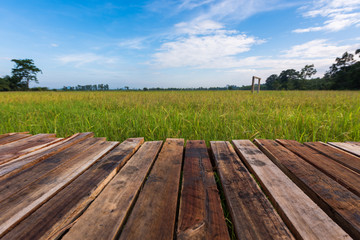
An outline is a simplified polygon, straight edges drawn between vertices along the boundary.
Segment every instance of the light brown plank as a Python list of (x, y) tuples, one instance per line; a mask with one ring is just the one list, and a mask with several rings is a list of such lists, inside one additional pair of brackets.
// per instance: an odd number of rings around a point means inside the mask
[(307, 145), (306, 146), (310, 147), (328, 157), (332, 159), (358, 173), (360, 173), (360, 158), (354, 155), (347, 153), (347, 152), (335, 147), (326, 144), (321, 142), (308, 142), (303, 144)]
[(173, 239), (175, 229), (176, 211), (178, 194), (181, 168), (183, 153), (184, 139), (167, 139), (156, 161), (144, 186), (124, 227), (119, 239), (123, 240), (140, 239), (146, 239), (150, 240), (154, 239), (158, 240), (163, 239)]
[[(52, 239), (57, 239), (64, 231), (68, 229), (77, 218), (98, 195), (139, 147), (144, 142), (143, 138), (128, 139), (115, 148), (109, 153), (76, 179), (24, 220), (2, 238), (3, 240), (8, 239)], [(95, 217), (95, 220), (99, 214), (99, 211)], [(82, 236), (78, 239), (82, 239), (86, 236)]]
[(0, 202), (14, 194), (22, 189), (28, 185), (36, 181), (61, 165), (66, 163), (72, 159), (77, 157), (95, 144), (104, 141), (90, 138), (76, 144), (70, 147), (70, 148), (51, 157), (46, 159), (38, 164), (24, 170), (18, 173), (0, 181)]
[(259, 188), (244, 165), (236, 154), (233, 148), (229, 142), (219, 141), (212, 141), (210, 143), (225, 196), (234, 227), (235, 233), (238, 239), (292, 239), (293, 237), (284, 223)]
[(2, 213), (0, 216), (0, 237), (1, 237), (13, 228), (17, 224), (34, 211), (58, 192), (71, 182), (103, 156), (118, 144), (118, 142), (101, 142), (96, 144), (78, 157), (67, 161), (67, 164), (60, 165), (60, 166), (37, 181), (31, 184), (0, 203), (0, 212)]
[(205, 141), (187, 141), (185, 152), (182, 187), (180, 202), (180, 206), (178, 222), (177, 239), (181, 240), (190, 239), (207, 239), (211, 240), (230, 239), (223, 212), (221, 205), (219, 194), (215, 180)]
[(316, 168), (312, 165), (278, 143), (272, 140), (262, 140), (255, 140), (256, 143), (265, 154), (290, 178), (316, 203), (338, 224), (355, 239), (359, 239), (360, 225), (359, 217), (360, 215), (360, 198), (354, 194)]
[(27, 154), (12, 160), (4, 164), (0, 165), (0, 180), (2, 180), (18, 173), (23, 170), (32, 166), (72, 146), (73, 145), (93, 136), (93, 133), (82, 133), (76, 134), (61, 141)]
[(3, 145), (17, 141), (21, 139), (26, 138), (32, 136), (31, 134), (14, 134), (9, 136), (8, 136), (1, 139), (0, 140), (0, 146)]
[(125, 218), (128, 214), (130, 208), (133, 204), (136, 197), (161, 147), (162, 141), (156, 141), (154, 142), (146, 142), (143, 145), (120, 171), (99, 196), (91, 205), (70, 230), (63, 238), (64, 240), (69, 239), (115, 239), (118, 232), (124, 223)]
[(355, 145), (360, 146), (360, 142), (348, 141), (346, 141), (346, 143), (350, 143)]
[(4, 133), (6, 134), (2, 134), (0, 135), (0, 139), (2, 139), (9, 136), (17, 134), (15, 133)]
[(50, 145), (62, 139), (57, 139), (54, 134), (36, 134), (38, 135), (31, 136), (27, 138), (22, 139), (15, 142), (0, 146), (0, 165), (20, 156), (25, 154)]
[(357, 156), (360, 157), (360, 146), (359, 146), (355, 144), (348, 143), (336, 142), (328, 142), (328, 144), (329, 144), (336, 147), (348, 152)]
[(249, 140), (234, 140), (233, 143), (236, 150), (252, 173), (254, 174), (269, 197), (282, 218), (286, 223), (294, 234), (299, 239), (343, 239), (347, 234), (318, 206), (293, 182), (262, 152)]
[(276, 140), (282, 145), (302, 158), (339, 183), (360, 197), (360, 175), (339, 163), (312, 149), (301, 144), (296, 141), (292, 140)]

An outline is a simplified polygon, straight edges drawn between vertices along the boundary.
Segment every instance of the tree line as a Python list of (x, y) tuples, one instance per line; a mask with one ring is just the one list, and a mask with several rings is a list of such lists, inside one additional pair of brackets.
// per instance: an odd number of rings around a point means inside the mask
[(360, 55), (360, 49), (357, 49), (354, 54), (346, 52), (341, 57), (335, 58), (335, 63), (331, 65), (329, 69), (322, 78), (311, 78), (317, 72), (313, 65), (307, 65), (299, 71), (292, 69), (283, 70), (279, 75), (275, 74), (270, 75), (266, 80), (265, 86), (266, 90), (360, 90), (360, 62), (354, 59), (355, 55)]
[(108, 84), (96, 84), (94, 85), (85, 85), (69, 86), (65, 86), (61, 89), (64, 91), (105, 91), (110, 90)]

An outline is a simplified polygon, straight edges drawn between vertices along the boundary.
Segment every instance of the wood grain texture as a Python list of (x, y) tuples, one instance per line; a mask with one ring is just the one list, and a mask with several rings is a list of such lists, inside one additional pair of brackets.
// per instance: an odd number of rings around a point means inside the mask
[(235, 233), (238, 239), (292, 239), (292, 237), (283, 221), (278, 215), (275, 210), (257, 185), (255, 181), (237, 155), (229, 142), (221, 141), (212, 141), (210, 143), (225, 196), (234, 227)]
[(266, 155), (295, 183), (316, 203), (338, 224), (349, 234), (355, 239), (359, 239), (360, 221), (359, 222), (360, 210), (360, 198), (354, 194), (303, 159), (298, 156), (275, 141), (262, 139), (260, 140), (255, 140), (255, 142)]
[(296, 237), (298, 239), (342, 239), (347, 234), (322, 210), (293, 182), (262, 152), (249, 140), (234, 140), (233, 143), (236, 150), (252, 173), (256, 176), (262, 187), (270, 198), (273, 204), (279, 213)]
[(277, 140), (279, 143), (305, 160), (345, 187), (360, 197), (360, 175), (339, 163), (329, 158), (313, 149), (310, 148), (296, 141), (292, 140)]
[(58, 167), (63, 164), (65, 164), (69, 161), (77, 157), (97, 143), (104, 141), (98, 140), (93, 138), (91, 138), (76, 144), (72, 146), (64, 151), (50, 157), (35, 165), (9, 177), (0, 181), (0, 202), (14, 194), (44, 176)]
[(8, 162), (4, 164), (0, 165), (0, 180), (2, 180), (18, 173), (23, 170), (32, 166), (72, 146), (73, 145), (93, 136), (93, 133), (79, 133), (51, 145), (30, 153), (24, 155)]
[(15, 133), (17, 134), (11, 134), (13, 135), (6, 136), (0, 139), (0, 145), (3, 145), (17, 141), (21, 139), (26, 138), (32, 136), (31, 134), (19, 134)]
[(167, 139), (156, 161), (144, 186), (124, 227), (119, 239), (124, 240), (146, 239), (150, 240), (173, 239), (175, 230), (176, 212), (180, 177), (183, 154), (184, 139)]
[(212, 240), (229, 239), (229, 235), (223, 212), (219, 195), (207, 149), (205, 141), (187, 141), (185, 152), (182, 187), (180, 203), (180, 208), (178, 222), (177, 239), (181, 240), (190, 239), (207, 239)]
[(9, 239), (57, 239), (63, 232), (69, 228), (72, 224), (98, 195), (139, 147), (144, 142), (143, 138), (136, 138), (132, 139), (128, 139), (115, 148), (62, 190), (14, 228), (1, 239)]
[(34, 211), (58, 192), (75, 179), (104, 155), (118, 144), (118, 142), (105, 142), (101, 141), (85, 152), (83, 152), (81, 156), (67, 161), (67, 164), (63, 164), (40, 179), (7, 198), (0, 203), (0, 237), (1, 237), (13, 228), (17, 224)]
[(360, 158), (354, 155), (335, 147), (326, 144), (321, 142), (308, 142), (303, 144), (315, 150), (345, 166), (356, 172), (360, 174)]
[(22, 139), (15, 142), (0, 146), (0, 165), (20, 156), (24, 155), (27, 153), (32, 152), (38, 149), (40, 149), (58, 141), (63, 139), (58, 139), (54, 137), (54, 134), (36, 134), (38, 135), (31, 136), (27, 138)]
[(328, 142), (328, 144), (329, 144), (336, 147), (348, 152), (357, 156), (360, 157), (360, 146), (356, 144), (349, 143), (335, 142)]
[(161, 147), (162, 141), (156, 141), (154, 142), (146, 142), (136, 153), (120, 171), (92, 204), (63, 238), (64, 240), (69, 239), (115, 239), (120, 229), (123, 225), (126, 217), (130, 209), (133, 204), (138, 193)]

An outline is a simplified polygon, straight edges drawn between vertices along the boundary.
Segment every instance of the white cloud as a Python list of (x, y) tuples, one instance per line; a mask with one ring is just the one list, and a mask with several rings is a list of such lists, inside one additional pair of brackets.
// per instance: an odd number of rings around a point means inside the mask
[(119, 42), (117, 45), (120, 47), (132, 49), (137, 49), (137, 50), (145, 48), (143, 43), (145, 39), (143, 38), (133, 38), (135, 39), (124, 40)]
[(80, 54), (73, 54), (65, 55), (55, 58), (63, 64), (74, 64), (75, 67), (80, 67), (83, 65), (91, 63), (106, 64), (108, 64), (116, 62), (116, 59), (99, 55), (97, 55), (93, 53), (84, 53)]
[(209, 4), (210, 3), (214, 2), (214, 0), (183, 0), (183, 1), (178, 7), (181, 11), (182, 9), (191, 10), (198, 7)]
[(158, 51), (158, 52), (153, 55), (154, 59), (154, 63), (162, 67), (182, 67), (205, 68), (213, 67), (215, 63), (222, 62), (220, 61), (228, 62), (229, 59), (241, 53), (249, 51), (252, 45), (263, 43), (263, 41), (247, 35), (236, 32), (238, 31), (224, 29), (222, 25), (213, 21), (203, 21), (194, 25), (185, 23), (177, 24), (178, 32), (183, 33), (173, 41), (165, 42)]
[(346, 51), (353, 51), (356, 46), (350, 45), (344, 45), (338, 46), (333, 43), (329, 43), (327, 39), (317, 39), (302, 44), (291, 47), (291, 49), (284, 51), (285, 54), (281, 56), (288, 58), (304, 58), (308, 59), (321, 58), (328, 58), (333, 59), (341, 55)]
[(59, 45), (55, 43), (53, 43), (52, 42), (51, 47), (58, 47)]
[(302, 8), (306, 11), (303, 14), (304, 17), (314, 18), (319, 16), (326, 19), (322, 25), (323, 26), (309, 27), (310, 28), (295, 29), (294, 32), (299, 33), (311, 32), (318, 31), (328, 31), (333, 32), (341, 30), (351, 26), (359, 27), (360, 21), (360, 0), (322, 0), (320, 1), (314, 1), (312, 5), (309, 7)]

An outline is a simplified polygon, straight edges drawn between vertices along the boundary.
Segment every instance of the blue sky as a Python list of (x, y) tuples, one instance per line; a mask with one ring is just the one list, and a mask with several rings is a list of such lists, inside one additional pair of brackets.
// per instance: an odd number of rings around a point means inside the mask
[(320, 77), (339, 55), (347, 51), (353, 52), (360, 47), (360, 0), (330, 0), (308, 1), (260, 0), (191, 0), (117, 1), (35, 0), (31, 1), (17, 0), (6, 1), (1, 0), (0, 9), (0, 76), (10, 74), (13, 64), (10, 60), (14, 58), (18, 59), (31, 58), (44, 73), (38, 76), (40, 84), (30, 86), (46, 86), (50, 88), (100, 83), (109, 84), (111, 88), (121, 88), (125, 86), (132, 88), (155, 87), (204, 87), (234, 85), (247, 85), (251, 83), (251, 76), (256, 75), (265, 80), (271, 73), (279, 74), (282, 70), (292, 68), (299, 70), (307, 64), (314, 64)]

